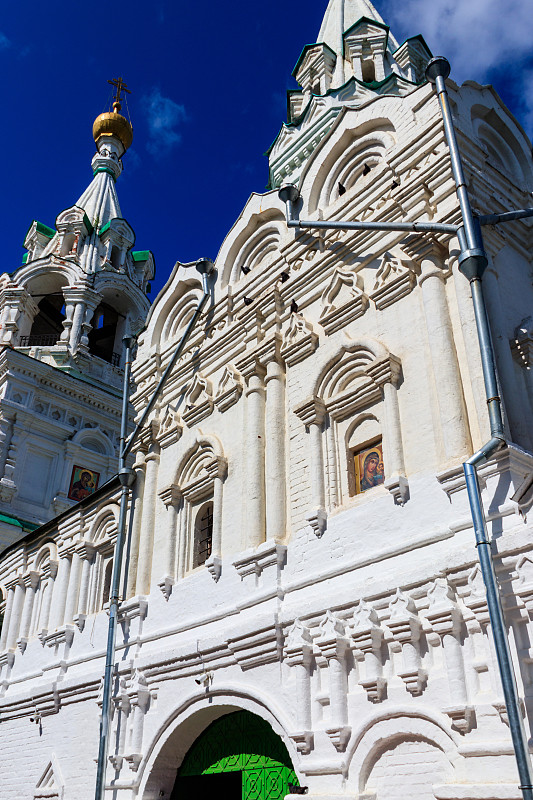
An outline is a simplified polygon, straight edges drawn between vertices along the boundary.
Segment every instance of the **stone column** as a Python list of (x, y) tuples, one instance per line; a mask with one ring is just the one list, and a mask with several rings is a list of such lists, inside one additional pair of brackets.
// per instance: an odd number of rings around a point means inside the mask
[(30, 571), (23, 576), (22, 580), (25, 586), (25, 593), (24, 604), (22, 613), (19, 638), (16, 640), (21, 653), (25, 651), (28, 641), (36, 592), (40, 581), (40, 574), (36, 571)]
[(311, 686), (310, 673), (312, 657), (312, 640), (309, 630), (297, 619), (288, 631), (285, 647), (285, 659), (295, 676), (296, 684), (294, 700), (295, 704), (296, 730), (290, 736), (296, 744), (298, 751), (305, 754), (310, 752), (313, 739), (312, 728), (311, 701)]
[(82, 559), (77, 546), (72, 553), (71, 569), (66, 601), (64, 619), (67, 624), (72, 623), (77, 612), (78, 606), (78, 599), (80, 588), (80, 580), (82, 568)]
[(67, 597), (71, 563), (70, 558), (66, 557), (60, 557), (58, 571), (58, 576), (56, 581), (54, 594), (52, 600), (52, 606), (50, 614), (50, 623), (49, 630), (53, 631), (62, 626), (64, 619), (65, 606)]
[(225, 458), (216, 456), (212, 463), (206, 466), (208, 473), (213, 479), (213, 518), (212, 547), (211, 554), (206, 563), (206, 565), (214, 579), (218, 581), (221, 573), (222, 555), (222, 499), (223, 481), (227, 472), (227, 463)]
[(428, 593), (430, 604), (426, 616), (441, 640), (449, 685), (451, 705), (444, 711), (452, 719), (454, 727), (463, 733), (467, 733), (471, 726), (473, 710), (467, 706), (467, 690), (462, 651), (460, 640), (461, 613), (453, 598), (452, 590), (445, 578), (437, 578)]
[(346, 654), (348, 647), (348, 642), (344, 635), (345, 630), (344, 623), (329, 611), (320, 625), (320, 635), (316, 640), (316, 644), (327, 661), (329, 676), (329, 691), (331, 724), (326, 731), (338, 752), (344, 752), (351, 732), (351, 727), (347, 725), (347, 696), (348, 688), (347, 683)]
[(48, 578), (42, 604), (41, 619), (38, 621), (41, 629), (39, 632), (39, 638), (43, 638), (48, 633), (48, 629), (52, 600), (54, 592), (55, 581), (58, 570), (58, 561), (52, 560), (47, 564)]
[(133, 722), (131, 730), (130, 752), (124, 756), (129, 763), (132, 770), (136, 771), (142, 759), (143, 752), (142, 747), (144, 722), (144, 718), (149, 706), (150, 698), (150, 693), (145, 680), (144, 676), (136, 674), (132, 682), (132, 686), (129, 695), (133, 717)]
[(403, 594), (398, 588), (395, 599), (390, 603), (390, 617), (387, 624), (393, 636), (395, 646), (393, 650), (402, 654), (403, 666), (398, 675), (404, 682), (408, 691), (414, 696), (421, 695), (428, 676), (421, 666), (419, 643), (421, 628), (421, 623), (415, 612), (416, 608), (411, 598)]
[(10, 617), (9, 625), (6, 640), (6, 649), (13, 651), (16, 645), (21, 623), (25, 592), (25, 586), (23, 581), (20, 577), (11, 583), (14, 587), (14, 597)]
[(11, 585), (7, 590), (7, 594), (4, 612), (0, 642), (0, 652), (3, 652), (6, 648), (6, 644), (11, 617), (15, 592), (15, 586)]
[(265, 541), (266, 523), (265, 494), (265, 405), (264, 368), (256, 364), (253, 372), (247, 374), (246, 405), (247, 467), (244, 494), (246, 504), (247, 536), (246, 546), (254, 548)]
[(446, 294), (446, 276), (447, 270), (445, 265), (446, 251), (438, 242), (427, 238), (419, 241), (408, 249), (410, 253), (421, 265), (421, 273), (419, 283), (421, 287), (432, 366), (437, 390), (437, 403), (445, 457), (448, 463), (459, 463), (470, 452), (472, 447), (467, 422), (468, 418), (463, 393), (460, 373)]
[(152, 425), (150, 449), (146, 457), (146, 469), (144, 495), (147, 499), (147, 503), (143, 503), (141, 538), (139, 544), (139, 555), (137, 573), (136, 595), (148, 595), (150, 591), (152, 558), (153, 554), (155, 516), (156, 505), (155, 501), (157, 490), (158, 467), (160, 458), (158, 445), (154, 435), (153, 436), (156, 423)]
[(277, 360), (271, 360), (267, 363), (266, 384), (266, 429), (267, 433), (266, 444), (266, 533), (267, 539), (282, 540), (285, 536), (287, 523), (286, 512), (286, 463), (285, 440), (285, 377), (283, 368)]
[(321, 536), (324, 531), (326, 518), (325, 503), (325, 488), (324, 459), (322, 441), (322, 428), (326, 409), (322, 401), (316, 397), (311, 397), (294, 409), (294, 411), (304, 424), (309, 432), (311, 454), (309, 467), (310, 471), (311, 509), (307, 518), (317, 536)]
[(137, 574), (139, 555), (140, 538), (141, 534), (146, 465), (145, 464), (145, 453), (139, 449), (136, 455), (136, 460), (133, 467), (136, 474), (136, 479), (132, 490), (131, 513), (133, 517), (131, 524), (131, 543), (130, 547), (126, 594), (128, 599), (136, 595)]
[(350, 631), (357, 660), (363, 660), (364, 666), (364, 676), (359, 681), (359, 685), (364, 688), (369, 699), (373, 702), (378, 702), (383, 698), (386, 682), (382, 675), (382, 666), (381, 649), (383, 637), (383, 631), (379, 624), (379, 620), (376, 611), (364, 601), (360, 601), (359, 605), (354, 613), (354, 626)]
[[(70, 329), (68, 345), (71, 351), (76, 352), (81, 345), (83, 349), (87, 349), (86, 331), (84, 327), (87, 323), (86, 317), (90, 314), (91, 316), (101, 300), (100, 295), (87, 286), (78, 286), (76, 287), (68, 287), (63, 290), (66, 306), (73, 307), (71, 323), (66, 326), (64, 326), (66, 330)], [(67, 341), (63, 338), (64, 334), (62, 334), (62, 340)], [(82, 337), (86, 338), (82, 342)]]
[(183, 498), (180, 511), (178, 515), (178, 537), (177, 535), (178, 547), (177, 574), (178, 580), (182, 580), (188, 568), (187, 557), (188, 533), (188, 517), (190, 513), (190, 506), (186, 498)]
[(181, 493), (179, 489), (176, 485), (172, 484), (159, 492), (159, 497), (164, 504), (167, 510), (167, 531), (165, 540), (164, 567), (164, 572), (158, 584), (164, 596), (168, 600), (172, 587), (176, 581), (176, 550), (177, 528), (178, 509), (181, 498)]
[(90, 581), (91, 575), (91, 566), (94, 560), (94, 549), (90, 543), (84, 540), (76, 544), (76, 550), (79, 555), (81, 563), (81, 578), (79, 581), (79, 589), (77, 601), (77, 606), (73, 618), (79, 629), (83, 630), (86, 618), (90, 611), (88, 606)]
[(7, 345), (11, 346), (19, 344), (18, 335), (21, 334), (29, 333), (33, 319), (38, 311), (38, 306), (28, 293), (24, 287), (8, 287), (3, 290), (3, 297), (4, 303), (2, 313), (0, 332), (0, 345)]

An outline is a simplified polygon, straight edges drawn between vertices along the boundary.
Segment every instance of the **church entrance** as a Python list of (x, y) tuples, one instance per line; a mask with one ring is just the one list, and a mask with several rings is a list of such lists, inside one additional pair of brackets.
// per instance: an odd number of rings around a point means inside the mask
[(210, 792), (220, 792), (224, 800), (282, 800), (290, 791), (290, 786), (299, 786), (287, 749), (281, 740), (263, 719), (247, 711), (238, 711), (226, 715), (213, 722), (198, 738), (190, 748), (179, 770), (170, 800), (184, 800), (188, 798), (217, 797)]

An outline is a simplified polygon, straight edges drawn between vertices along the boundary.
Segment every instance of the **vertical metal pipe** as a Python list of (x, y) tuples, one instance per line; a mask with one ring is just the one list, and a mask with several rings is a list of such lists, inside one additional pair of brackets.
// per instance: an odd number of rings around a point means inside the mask
[(479, 343), (492, 438), (482, 448), (463, 464), (481, 571), (486, 589), (487, 603), (500, 675), (520, 781), (520, 787), (524, 800), (533, 800), (533, 780), (528, 746), (523, 725), (515, 676), (509, 646), (500, 596), (491, 553), (476, 467), (486, 461), (500, 448), (505, 445), (504, 430), (494, 354), (486, 309), (481, 286), (481, 278), (487, 263), (479, 223), (473, 217), (465, 181), (445, 83), (451, 69), (445, 58), (437, 57), (430, 61), (426, 72), (427, 78), (435, 84), (444, 124), (445, 133), (450, 152), (451, 164), (464, 226), (457, 231), (461, 250), (459, 258), (460, 269), (470, 281), (471, 291)]
[(122, 404), (122, 410), (119, 453), (119, 477), (121, 485), (120, 509), (117, 536), (114, 552), (112, 584), (110, 600), (108, 632), (104, 675), (99, 747), (95, 796), (95, 800), (103, 800), (105, 789), (105, 779), (109, 745), (109, 735), (112, 687), (115, 656), (116, 632), (118, 617), (120, 582), (122, 562), (126, 531), (127, 510), (129, 489), (135, 478), (135, 473), (125, 467), (125, 446), (128, 418), (129, 387), (131, 372), (132, 337), (124, 337), (124, 342), (126, 349)]
[(127, 512), (129, 490), (135, 481), (135, 471), (126, 467), (126, 458), (155, 403), (167, 378), (180, 355), (210, 295), (208, 277), (214, 270), (214, 264), (208, 259), (201, 259), (196, 263), (202, 277), (203, 295), (194, 314), (185, 331), (165, 371), (160, 380), (150, 401), (132, 435), (126, 440), (128, 420), (129, 388), (131, 373), (132, 337), (123, 337), (126, 350), (122, 404), (122, 410), (119, 452), (119, 479), (122, 485), (118, 528), (114, 556), (107, 643), (102, 702), (102, 709), (95, 795), (95, 800), (103, 800), (105, 789), (105, 778), (108, 754), (112, 687), (115, 653), (116, 631), (118, 619), (120, 584), (123, 556), (126, 534)]

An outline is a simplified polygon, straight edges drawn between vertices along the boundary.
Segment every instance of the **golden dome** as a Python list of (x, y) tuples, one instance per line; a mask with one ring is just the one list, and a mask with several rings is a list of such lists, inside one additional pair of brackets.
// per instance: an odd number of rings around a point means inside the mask
[(123, 116), (114, 111), (103, 113), (97, 117), (93, 125), (93, 137), (96, 144), (101, 136), (109, 136), (113, 135), (119, 139), (123, 145), (126, 151), (132, 143), (133, 135), (132, 127), (129, 121)]

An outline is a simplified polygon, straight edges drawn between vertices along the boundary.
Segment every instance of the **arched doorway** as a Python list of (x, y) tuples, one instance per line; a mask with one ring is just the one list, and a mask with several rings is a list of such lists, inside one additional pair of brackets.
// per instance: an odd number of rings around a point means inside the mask
[(287, 749), (265, 720), (247, 711), (237, 711), (221, 717), (211, 724), (196, 740), (187, 753), (179, 770), (170, 800), (182, 800), (193, 797), (213, 796), (207, 792), (224, 792), (225, 800), (280, 800), (290, 793), (290, 785), (299, 786)]

